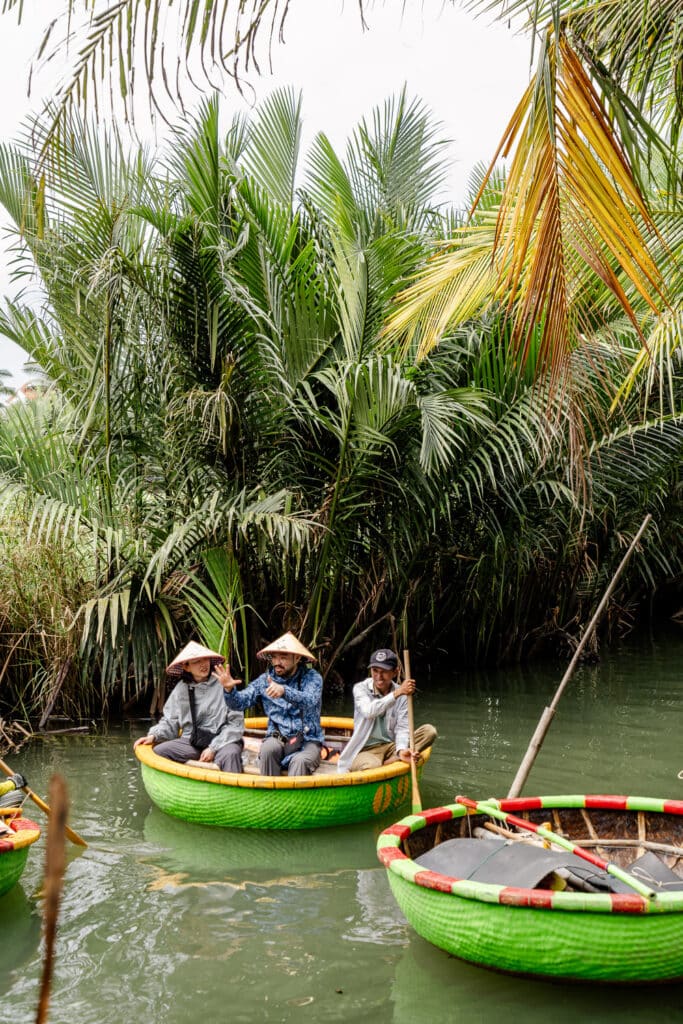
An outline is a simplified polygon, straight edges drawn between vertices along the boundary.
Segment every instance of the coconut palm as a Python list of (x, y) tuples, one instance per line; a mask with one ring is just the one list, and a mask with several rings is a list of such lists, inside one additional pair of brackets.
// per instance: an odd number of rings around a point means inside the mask
[[(0, 441), (3, 498), (26, 506), (32, 536), (85, 552), (89, 595), (80, 605), (82, 675), (100, 676), (105, 693), (159, 682), (171, 647), (191, 628), (246, 666), (261, 636), (288, 626), (305, 629), (328, 667), (357, 634), (385, 629), (392, 613), (412, 635), (458, 635), (460, 649), (471, 659), (520, 657), (542, 633), (566, 627), (593, 595), (613, 550), (594, 573), (586, 566), (586, 522), (600, 533), (626, 505), (626, 476), (601, 471), (629, 443), (643, 454), (633, 464), (628, 529), (647, 502), (663, 508), (662, 544), (643, 560), (654, 581), (676, 571), (677, 558), (662, 559), (667, 534), (681, 525), (665, 494), (676, 478), (680, 423), (639, 425), (648, 400), (636, 383), (610, 417), (610, 406), (635, 357), (633, 344), (617, 357), (594, 336), (590, 359), (579, 350), (571, 356), (572, 388), (554, 389), (520, 373), (503, 304), (484, 305), (477, 296), (460, 326), (445, 325), (440, 346), (420, 353), (418, 332), (387, 336), (382, 325), (400, 290), (417, 275), (454, 219), (433, 204), (442, 171), (438, 132), (424, 108), (401, 94), (359, 125), (342, 157), (320, 135), (300, 176), (300, 99), (287, 90), (275, 94), (250, 119), (236, 118), (222, 134), (217, 101), (210, 99), (178, 128), (167, 156), (127, 155), (113, 135), (103, 148), (96, 132), (75, 120), (68, 135), (51, 140), (55, 157), (43, 166), (32, 141), (47, 141), (51, 121), (37, 124), (25, 146), (0, 150), (0, 198), (16, 222), (28, 273), (37, 268), (45, 304), (4, 304), (0, 324), (46, 371), (54, 384), (41, 415), (16, 420)], [(572, 422), (581, 426), (587, 470), (582, 490), (568, 474)], [(503, 180), (487, 185), (471, 228), (493, 225)], [(654, 425), (662, 429), (661, 458), (647, 464)], [(538, 353), (543, 339), (538, 330), (529, 344)], [(619, 304), (606, 305), (614, 327)]]
[[(396, 507), (445, 468), (467, 432), (486, 426), (486, 401), (465, 389), (416, 387), (393, 357), (377, 348), (383, 316), (403, 277), (415, 271), (425, 251), (426, 231), (438, 220), (429, 189), (414, 172), (422, 166), (433, 186), (439, 178), (429, 117), (421, 107), (399, 97), (356, 133), (345, 165), (320, 138), (304, 192), (294, 188), (300, 131), (299, 100), (288, 92), (275, 95), (250, 124), (238, 119), (221, 140), (215, 99), (179, 131), (165, 171), (158, 174), (143, 153), (127, 158), (113, 137), (101, 148), (95, 133), (74, 121), (68, 145), (58, 140), (52, 176), (39, 185), (30, 150), (2, 149), (0, 197), (21, 229), (21, 242), (38, 270), (45, 296), (42, 314), (20, 303), (5, 304), (1, 329), (20, 342), (53, 379), (51, 431), (39, 419), (27, 424), (21, 458), (3, 460), (6, 501), (28, 501), (41, 539), (90, 546), (95, 594), (82, 608), (84, 667), (97, 663), (108, 688), (115, 678), (156, 679), (187, 613), (182, 590), (190, 585), (195, 596), (212, 583), (205, 556), (218, 546), (228, 551), (233, 583), (226, 615), (298, 615), (316, 639), (353, 629), (357, 614), (349, 609), (338, 623), (341, 593), (354, 591), (373, 550), (380, 579), (389, 565), (400, 584), (398, 547), (412, 531), (395, 529)], [(327, 167), (347, 178), (347, 205), (330, 201)], [(433, 513), (422, 495), (421, 519)]]

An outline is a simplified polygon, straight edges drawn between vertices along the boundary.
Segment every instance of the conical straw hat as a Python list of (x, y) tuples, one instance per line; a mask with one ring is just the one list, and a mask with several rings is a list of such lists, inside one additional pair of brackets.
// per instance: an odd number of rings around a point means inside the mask
[(258, 656), (264, 658), (273, 653), (288, 653), (301, 656), (310, 660), (315, 661), (316, 657), (306, 648), (301, 643), (291, 632), (287, 632), (276, 640), (257, 652)]
[(208, 658), (212, 661), (212, 669), (215, 664), (223, 663), (226, 659), (221, 655), (191, 640), (173, 660), (167, 667), (166, 672), (172, 676), (181, 676), (183, 671), (182, 664), (187, 661)]

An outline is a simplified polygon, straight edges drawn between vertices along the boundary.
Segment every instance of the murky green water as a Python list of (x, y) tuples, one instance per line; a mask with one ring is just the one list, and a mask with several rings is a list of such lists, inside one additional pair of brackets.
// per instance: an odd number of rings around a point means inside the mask
[[(373, 852), (379, 828), (373, 824), (303, 833), (259, 833), (214, 829), (177, 822), (152, 807), (142, 786), (130, 743), (144, 728), (133, 725), (98, 736), (71, 736), (36, 745), (11, 759), (36, 791), (46, 795), (50, 773), (58, 770), (67, 778), (73, 807), (72, 824), (90, 843), (83, 853), (71, 845), (61, 915), (51, 1009), (51, 1024), (118, 1024), (131, 1016), (173, 1024), (205, 1020), (218, 1022), (343, 1021), (402, 1024), (448, 1021), (477, 1022), (680, 1021), (683, 986), (628, 990), (561, 985), (502, 976), (458, 962), (419, 939), (402, 918)], [(524, 793), (611, 792), (681, 798), (683, 694), (683, 630), (656, 640), (632, 640), (595, 667), (580, 669), (566, 691)], [(450, 801), (458, 792), (480, 797), (507, 793), (544, 705), (549, 704), (566, 666), (553, 665), (509, 672), (447, 675), (421, 682), (415, 721), (432, 721), (442, 733), (420, 787), (425, 808)], [(32, 849), (22, 883), (0, 900), (0, 1020), (34, 1021), (41, 965), (40, 892), (44, 837)]]

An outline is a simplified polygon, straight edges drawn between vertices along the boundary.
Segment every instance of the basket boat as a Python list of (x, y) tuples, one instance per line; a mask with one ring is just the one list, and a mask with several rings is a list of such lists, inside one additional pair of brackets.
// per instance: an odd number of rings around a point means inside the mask
[(19, 817), (13, 817), (6, 820), (10, 829), (10, 833), (0, 832), (0, 896), (4, 895), (8, 890), (12, 888), (21, 876), (25, 867), (30, 846), (40, 837), (40, 830), (38, 825), (27, 819)]
[[(199, 766), (197, 762), (179, 764), (155, 754), (151, 745), (139, 745), (134, 752), (141, 764), (143, 783), (150, 798), (162, 811), (186, 821), (223, 827), (261, 829), (304, 829), (351, 824), (385, 815), (404, 806), (411, 796), (410, 765), (400, 761), (372, 770), (339, 774), (335, 764), (322, 763), (316, 774), (300, 777), (255, 775), (252, 765), (239, 775)], [(321, 721), (327, 740), (342, 745), (353, 732), (352, 718), (323, 717)], [(245, 735), (265, 734), (266, 718), (250, 718)], [(423, 763), (429, 758), (431, 751), (430, 747), (421, 754)]]
[[(554, 979), (617, 983), (649, 983), (683, 981), (683, 801), (619, 796), (550, 796), (496, 800), (496, 807), (539, 825), (546, 823), (556, 833), (651, 886), (654, 896), (646, 897), (611, 878), (611, 890), (596, 891), (604, 882), (597, 871), (586, 891), (551, 888), (554, 871), (531, 887), (514, 884), (514, 879), (495, 880), (494, 858), (501, 846), (498, 821), (498, 849), (461, 875), (431, 868), (430, 864), (463, 864), (463, 839), (471, 855), (472, 843), (497, 824), (484, 813), (473, 813), (458, 803), (409, 816), (381, 832), (377, 846), (378, 858), (386, 868), (393, 893), (408, 922), (426, 941), (467, 962), (505, 972)], [(520, 847), (520, 831), (501, 844)]]

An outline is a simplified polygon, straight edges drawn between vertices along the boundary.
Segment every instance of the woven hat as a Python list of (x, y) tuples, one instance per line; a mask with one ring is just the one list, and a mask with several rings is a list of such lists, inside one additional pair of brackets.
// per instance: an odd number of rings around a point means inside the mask
[(225, 657), (193, 641), (190, 641), (173, 660), (167, 667), (166, 672), (172, 676), (181, 676), (183, 671), (182, 664), (188, 661), (196, 660), (206, 658), (210, 659), (212, 668), (217, 664), (224, 663)]
[(276, 640), (257, 652), (258, 656), (265, 658), (270, 654), (277, 653), (287, 653), (297, 655), (313, 661), (317, 660), (313, 654), (306, 648), (301, 643), (291, 632), (287, 632)]

